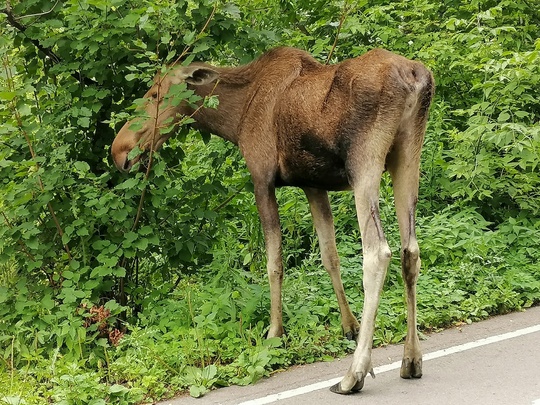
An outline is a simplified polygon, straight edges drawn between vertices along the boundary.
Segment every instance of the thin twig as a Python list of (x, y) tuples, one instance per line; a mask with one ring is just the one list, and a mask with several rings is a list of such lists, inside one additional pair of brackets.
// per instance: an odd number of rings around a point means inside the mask
[[(135, 230), (140, 220), (142, 213), (147, 187), (146, 183), (150, 174), (153, 162), (153, 157), (156, 137), (159, 132), (158, 118), (161, 114), (159, 111), (159, 103), (156, 101), (156, 112), (154, 120), (154, 125), (151, 145), (150, 147), (149, 158), (144, 178), (145, 184), (140, 197), (134, 222), (132, 226), (131, 231)], [(199, 39), (208, 26), (215, 13), (217, 7), (216, 3), (211, 13), (205, 24), (199, 33), (195, 41)], [(170, 69), (165, 72), (165, 74), (158, 79), (157, 93), (156, 100), (160, 99), (161, 84), (165, 77), (169, 74)], [(201, 104), (189, 117), (184, 117), (180, 122), (174, 125), (181, 126), (183, 122), (192, 117), (205, 105)], [(172, 67), (176, 64), (188, 53), (190, 46), (187, 46), (181, 54), (170, 67)], [(126, 261), (126, 256), (122, 260), (120, 267), (125, 267)], [(219, 81), (216, 81), (216, 83), (210, 94), (211, 97)]]
[(223, 208), (239, 194), (243, 191), (247, 183), (248, 182), (245, 182), (242, 187), (237, 190), (224, 201), (215, 208), (212, 210), (215, 212), (220, 210)]
[[(207, 28), (210, 22), (213, 18), (217, 7), (217, 2), (214, 6), (212, 11), (205, 24), (197, 36), (194, 41), (194, 43), (198, 41), (201, 37), (204, 32)], [(171, 66), (175, 66), (189, 51), (191, 47), (191, 45), (187, 45), (180, 55), (178, 57), (172, 64)]]
[(142, 213), (142, 208), (145, 197), (146, 191), (146, 186), (145, 186), (142, 191), (140, 198), (136, 215), (131, 231), (133, 231), (135, 230), (138, 223), (141, 215)]
[(59, 2), (59, 0), (57, 0), (53, 7), (48, 11), (40, 13), (26, 15), (18, 17), (16, 17), (16, 20), (20, 20), (26, 18), (37, 17), (46, 15), (52, 12)]
[(183, 274), (180, 272), (176, 281), (173, 285), (169, 290), (169, 294), (171, 294), (177, 287), (182, 279)]
[(345, 3), (343, 7), (343, 11), (340, 19), (335, 38), (334, 42), (326, 61), (325, 64), (328, 65), (335, 49), (336, 48), (340, 33), (345, 20), (348, 15), (353, 8), (353, 6), (348, 7), (346, 3)]

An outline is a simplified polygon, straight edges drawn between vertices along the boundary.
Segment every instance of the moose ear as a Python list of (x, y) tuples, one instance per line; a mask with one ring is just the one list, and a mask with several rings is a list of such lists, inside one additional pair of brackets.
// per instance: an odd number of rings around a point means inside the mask
[(189, 66), (182, 69), (181, 72), (182, 79), (187, 83), (194, 85), (204, 85), (212, 82), (218, 79), (219, 73), (211, 68), (202, 66)]

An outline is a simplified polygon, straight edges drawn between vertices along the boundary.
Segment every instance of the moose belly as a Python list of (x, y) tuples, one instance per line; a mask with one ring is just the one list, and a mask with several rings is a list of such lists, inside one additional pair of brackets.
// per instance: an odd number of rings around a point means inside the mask
[(280, 156), (279, 165), (279, 169), (276, 179), (276, 186), (286, 186), (309, 187), (328, 190), (329, 191), (337, 191), (349, 189), (350, 187), (346, 172), (344, 160), (333, 151), (319, 145), (308, 148), (296, 148)]

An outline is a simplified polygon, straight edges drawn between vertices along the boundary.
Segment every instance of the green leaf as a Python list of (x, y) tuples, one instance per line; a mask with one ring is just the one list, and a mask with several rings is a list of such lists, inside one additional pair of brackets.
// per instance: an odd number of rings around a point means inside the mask
[(128, 393), (129, 391), (129, 389), (128, 388), (118, 384), (115, 384), (109, 387), (109, 391), (111, 394)]
[(245, 266), (251, 262), (252, 260), (252, 253), (248, 252), (244, 257), (243, 264)]
[(88, 117), (79, 117), (77, 121), (77, 124), (82, 127), (85, 128), (89, 128), (90, 126), (90, 118)]
[(498, 117), (498, 122), (507, 122), (509, 120), (510, 116), (511, 115), (507, 112), (501, 112)]
[(209, 49), (210, 47), (208, 43), (207, 42), (203, 42), (201, 43), (197, 43), (193, 49), (193, 53), (195, 54), (203, 52)]
[(9, 101), (13, 100), (13, 99), (16, 95), (16, 93), (15, 92), (1, 91), (0, 92), (0, 100)]
[(78, 228), (76, 232), (77, 235), (82, 237), (83, 236), (88, 236), (89, 234), (88, 228), (84, 227), (80, 227), (82, 228)]
[(195, 398), (199, 398), (201, 397), (208, 392), (208, 389), (206, 387), (198, 385), (193, 385), (189, 387), (190, 395), (191, 396)]
[(138, 232), (139, 234), (144, 236), (152, 234), (154, 231), (152, 227), (148, 225), (144, 225), (146, 226), (141, 227)]
[(67, 233), (64, 233), (62, 236), (62, 244), (67, 245), (71, 240), (71, 235)]
[(138, 238), (133, 244), (133, 246), (140, 250), (146, 250), (148, 246), (148, 239), (144, 238)]
[(44, 309), (51, 310), (54, 306), (55, 304), (53, 300), (49, 294), (46, 294), (41, 301), (41, 305)]
[(23, 405), (27, 404), (27, 401), (23, 398), (19, 396), (13, 395), (9, 395), (11, 396), (4, 396), (0, 398), (0, 400), (6, 404), (7, 405)]
[(232, 16), (233, 18), (238, 19), (241, 17), (240, 10), (238, 6), (232, 3), (228, 3), (223, 6), (223, 10)]
[(171, 33), (167, 33), (161, 37), (161, 43), (166, 44), (168, 45), (172, 38), (170, 34)]
[(0, 286), (0, 303), (3, 303), (7, 301), (10, 295), (10, 294), (7, 293), (10, 291), (6, 288), (8, 287)]
[(123, 21), (124, 26), (128, 27), (133, 26), (134, 26), (139, 22), (140, 18), (141, 17), (137, 14), (131, 13), (124, 17), (122, 23)]
[(123, 243), (122, 244), (123, 247), (126, 248), (131, 247), (133, 243), (138, 237), (137, 233), (133, 232), (134, 231), (130, 231), (125, 234)]
[(190, 31), (186, 33), (183, 38), (183, 43), (187, 45), (191, 45), (192, 44), (195, 37), (196, 33), (192, 31)]
[(102, 250), (106, 248), (111, 245), (111, 242), (108, 240), (97, 240), (92, 244), (92, 248), (96, 250)]
[(38, 249), (39, 247), (39, 240), (37, 237), (33, 237), (26, 241), (26, 245), (31, 249)]
[(207, 381), (214, 379), (217, 374), (217, 367), (214, 365), (213, 364), (206, 366), (203, 370), (202, 374), (202, 378)]
[(90, 167), (87, 162), (79, 161), (75, 161), (74, 164), (75, 169), (81, 172), (85, 172), (85, 173), (90, 171)]

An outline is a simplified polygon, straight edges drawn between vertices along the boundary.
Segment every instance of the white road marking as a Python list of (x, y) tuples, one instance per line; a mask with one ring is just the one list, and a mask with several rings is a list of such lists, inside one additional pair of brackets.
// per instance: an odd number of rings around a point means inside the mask
[[(487, 345), (518, 337), (526, 335), (531, 333), (540, 332), (540, 325), (536, 325), (526, 328), (486, 338), (429, 353), (423, 356), (423, 361), (427, 361)], [(237, 405), (262, 405), (297, 396), (329, 387), (341, 381), (342, 377), (332, 379), (320, 382), (266, 396), (259, 398), (243, 402)], [(373, 368), (376, 375), (377, 374), (401, 368), (401, 360), (393, 363)], [(540, 405), (540, 399), (536, 399), (532, 405)]]

